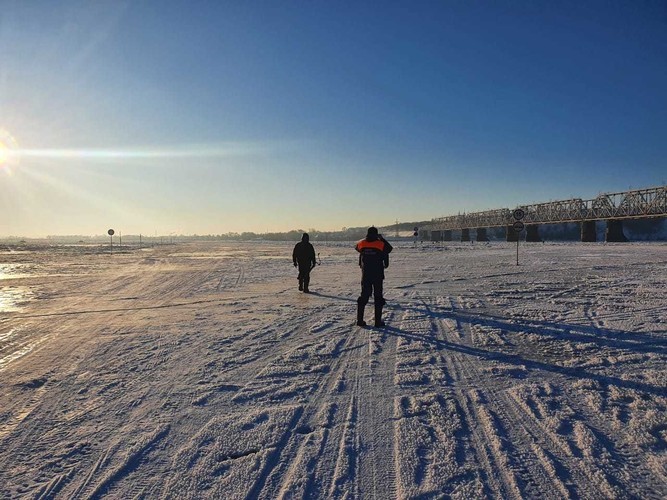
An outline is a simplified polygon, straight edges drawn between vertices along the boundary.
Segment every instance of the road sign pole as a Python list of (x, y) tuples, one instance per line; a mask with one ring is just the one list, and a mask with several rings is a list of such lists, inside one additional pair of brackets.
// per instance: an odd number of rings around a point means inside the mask
[(517, 245), (516, 250), (516, 265), (519, 266), (519, 245), (520, 235), (524, 228), (524, 223), (520, 221), (524, 218), (525, 214), (524, 209), (518, 208), (514, 210), (512, 214), (515, 221), (512, 226), (514, 231), (516, 232), (516, 236), (517, 240), (516, 241)]
[(113, 251), (113, 237), (114, 231), (113, 229), (109, 229), (107, 232), (110, 237), (110, 252), (112, 255)]

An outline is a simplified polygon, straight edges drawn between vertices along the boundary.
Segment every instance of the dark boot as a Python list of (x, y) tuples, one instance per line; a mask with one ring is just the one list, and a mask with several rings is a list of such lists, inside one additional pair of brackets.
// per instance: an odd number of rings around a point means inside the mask
[(384, 327), (385, 325), (381, 318), (382, 318), (383, 303), (381, 302), (375, 304), (375, 327)]
[(302, 291), (304, 289), (303, 286), (303, 282), (300, 278), (299, 281), (299, 288), (298, 286), (299, 291)]
[(309, 277), (306, 277), (305, 276), (303, 284), (304, 282), (303, 289), (304, 293), (310, 293), (309, 290)]
[(363, 318), (364, 316), (365, 304), (363, 304), (358, 301), (357, 312), (357, 326), (366, 326), (366, 323)]

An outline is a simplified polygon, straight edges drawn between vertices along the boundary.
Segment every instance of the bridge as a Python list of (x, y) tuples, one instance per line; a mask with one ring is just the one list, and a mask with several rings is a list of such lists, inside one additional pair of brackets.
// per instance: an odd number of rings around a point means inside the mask
[[(658, 187), (614, 193), (601, 194), (595, 198), (586, 200), (579, 198), (519, 206), (525, 215), (522, 220), (526, 228), (526, 241), (541, 241), (539, 234), (539, 226), (543, 224), (577, 223), (581, 224), (581, 242), (596, 242), (596, 221), (606, 221), (605, 241), (627, 241), (623, 231), (623, 219), (667, 217), (667, 185)], [(516, 241), (520, 235), (512, 227), (515, 221), (512, 208), (500, 209), (435, 218), (424, 229), (433, 241), (452, 241), (452, 231), (461, 231), (461, 241), (470, 241), (470, 230), (477, 230), (477, 241), (487, 241), (487, 228), (501, 227), (506, 228), (506, 241)]]

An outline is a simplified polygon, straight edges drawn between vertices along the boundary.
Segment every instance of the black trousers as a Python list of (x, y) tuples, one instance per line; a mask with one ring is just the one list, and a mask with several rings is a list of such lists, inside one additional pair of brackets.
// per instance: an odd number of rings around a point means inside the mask
[(304, 264), (298, 263), (298, 272), (299, 270), (298, 279), (299, 283), (304, 285), (304, 287), (308, 287), (310, 280), (310, 275), (311, 267), (310, 263)]
[(370, 279), (366, 278), (362, 278), (361, 285), (361, 294), (357, 301), (360, 305), (365, 306), (368, 302), (371, 295), (374, 296), (375, 305), (383, 305), (386, 303), (383, 297), (383, 279), (381, 278)]

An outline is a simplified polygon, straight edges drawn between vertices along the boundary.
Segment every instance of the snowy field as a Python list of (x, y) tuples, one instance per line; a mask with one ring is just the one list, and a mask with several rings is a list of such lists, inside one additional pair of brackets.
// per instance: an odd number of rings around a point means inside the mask
[(87, 247), (0, 249), (0, 498), (473, 498), (666, 498), (667, 486), (667, 244), (521, 244), (521, 266), (516, 266), (514, 244), (503, 243), (413, 247), (397, 243), (385, 281), (387, 329), (381, 330), (353, 326), (360, 276), (353, 244), (316, 244), (322, 263), (312, 272), (311, 295), (300, 294), (291, 260), (292, 243), (185, 243), (109, 255)]

